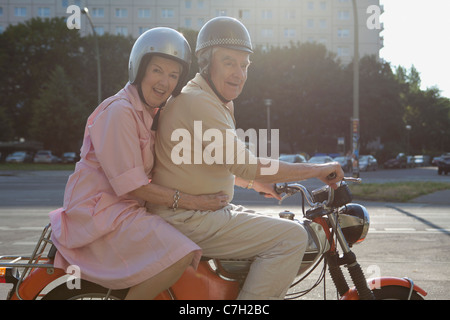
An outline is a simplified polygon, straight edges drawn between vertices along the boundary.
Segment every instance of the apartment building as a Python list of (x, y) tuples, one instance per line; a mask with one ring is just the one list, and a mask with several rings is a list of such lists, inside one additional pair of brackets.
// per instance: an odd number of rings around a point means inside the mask
[[(266, 48), (273, 46), (287, 46), (291, 43), (304, 42), (317, 42), (325, 45), (327, 49), (336, 53), (344, 63), (350, 62), (353, 56), (354, 24), (352, 0), (127, 0), (0, 0), (0, 32), (4, 31), (8, 25), (20, 23), (33, 17), (49, 18), (56, 17), (68, 17), (72, 14), (67, 12), (67, 8), (71, 5), (89, 9), (97, 35), (107, 33), (129, 35), (137, 37), (149, 28), (161, 26), (199, 30), (210, 18), (223, 15), (239, 18), (249, 30), (254, 45)], [(359, 40), (360, 55), (378, 55), (383, 45), (382, 33), (383, 25), (375, 23), (383, 11), (378, 0), (357, 0)], [(83, 35), (93, 32), (86, 17), (83, 13), (79, 31)]]

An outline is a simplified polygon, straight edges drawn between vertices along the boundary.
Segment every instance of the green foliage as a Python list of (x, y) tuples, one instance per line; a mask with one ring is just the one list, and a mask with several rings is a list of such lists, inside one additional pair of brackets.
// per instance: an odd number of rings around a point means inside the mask
[(74, 93), (72, 88), (71, 81), (67, 76), (64, 70), (61, 66), (56, 66), (49, 78), (42, 86), (40, 90), (37, 99), (33, 100), (32, 110), (33, 115), (30, 127), (30, 133), (35, 140), (43, 142), (46, 147), (57, 154), (61, 154), (65, 151), (70, 150), (78, 150), (79, 142), (83, 135), (83, 129), (85, 121), (86, 108)]

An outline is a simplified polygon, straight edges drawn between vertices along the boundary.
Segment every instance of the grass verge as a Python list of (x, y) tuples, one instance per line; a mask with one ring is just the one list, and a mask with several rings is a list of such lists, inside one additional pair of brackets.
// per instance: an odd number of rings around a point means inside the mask
[(396, 182), (394, 183), (369, 184), (349, 185), (351, 191), (354, 199), (359, 200), (379, 201), (396, 202), (406, 202), (423, 195), (432, 193), (443, 190), (450, 189), (450, 183), (434, 182)]

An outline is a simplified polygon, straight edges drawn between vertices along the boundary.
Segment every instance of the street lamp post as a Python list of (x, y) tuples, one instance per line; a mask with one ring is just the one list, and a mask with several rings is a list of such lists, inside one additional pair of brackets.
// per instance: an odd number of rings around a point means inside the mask
[(412, 126), (410, 125), (406, 125), (407, 134), (406, 139), (407, 137), (406, 153), (406, 156), (408, 156), (410, 152), (410, 132), (412, 128)]
[(97, 86), (98, 100), (98, 104), (100, 104), (102, 100), (101, 95), (101, 73), (100, 60), (100, 56), (98, 40), (97, 34), (95, 30), (91, 16), (87, 7), (83, 7), (82, 13), (86, 15), (93, 31), (94, 38), (96, 51), (97, 69)]
[(268, 133), (267, 131), (268, 146), (268, 150), (271, 150), (271, 134), (270, 117), (270, 108), (272, 104), (272, 99), (264, 99), (264, 103), (266, 107), (267, 113), (267, 127)]
[(353, 7), (354, 25), (354, 46), (353, 69), (353, 107), (352, 130), (352, 139), (353, 155), (354, 159), (353, 164), (353, 177), (359, 177), (359, 143), (360, 133), (359, 110), (359, 35), (358, 12), (356, 2), (356, 0), (352, 0)]

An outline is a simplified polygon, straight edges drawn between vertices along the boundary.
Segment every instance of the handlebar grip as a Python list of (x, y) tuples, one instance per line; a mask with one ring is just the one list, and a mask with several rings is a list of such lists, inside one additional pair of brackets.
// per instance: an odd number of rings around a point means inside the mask
[(275, 190), (278, 194), (282, 194), (282, 193), (286, 192), (287, 183), (284, 183), (282, 184), (279, 183), (275, 185)]

